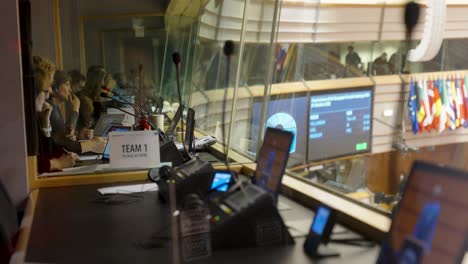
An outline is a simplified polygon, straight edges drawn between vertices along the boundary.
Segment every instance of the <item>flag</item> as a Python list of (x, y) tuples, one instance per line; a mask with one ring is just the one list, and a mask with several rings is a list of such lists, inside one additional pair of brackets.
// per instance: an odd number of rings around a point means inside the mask
[(432, 124), (432, 120), (433, 120), (431, 113), (429, 98), (427, 81), (421, 81), (421, 92), (422, 104), (424, 108), (425, 113), (425, 117), (423, 121), (423, 128), (430, 130), (430, 124)]
[(435, 114), (434, 103), (434, 93), (433, 84), (432, 80), (428, 80), (424, 82), (426, 85), (426, 89), (428, 104), (428, 110), (430, 118), (428, 118), (426, 122), (425, 128), (429, 133), (433, 128), (433, 126)]
[(422, 81), (417, 81), (419, 82), (415, 82), (417, 93), (417, 110), (418, 108), (417, 117), (419, 127), (418, 131), (421, 133), (423, 132), (423, 128), (424, 128), (423, 122), (426, 117), (426, 112), (424, 106), (424, 95)]
[(453, 102), (453, 106), (455, 114), (455, 122), (456, 128), (460, 127), (460, 111), (458, 101), (458, 97), (456, 85), (456, 80), (452, 75), (451, 82), (451, 94)]
[(448, 121), (449, 119), (447, 110), (446, 110), (448, 102), (446, 90), (445, 85), (445, 83), (443, 79), (439, 79), (438, 82), (439, 93), (441, 98), (442, 105), (440, 117), (439, 127), (438, 132), (441, 133), (446, 129), (448, 128)]
[(467, 128), (468, 126), (468, 94), (467, 81), (468, 75), (467, 75), (463, 78), (461, 78), (462, 82), (461, 86), (463, 94), (463, 100), (465, 112), (465, 122), (464, 127)]
[(410, 87), (408, 105), (409, 115), (411, 122), (412, 126), (412, 130), (414, 134), (417, 134), (419, 130), (419, 124), (417, 116), (418, 107), (417, 100), (416, 89), (416, 85), (415, 81), (411, 80), (410, 83)]
[(453, 96), (452, 84), (451, 79), (447, 78), (445, 87), (447, 100), (447, 105), (446, 110), (448, 114), (448, 120), (449, 128), (452, 130), (456, 129), (456, 115)]
[(433, 84), (434, 102), (432, 108), (432, 112), (434, 115), (433, 128), (438, 131), (440, 130), (441, 122), (441, 117), (444, 113), (442, 110), (442, 103), (439, 91), (438, 82), (437, 80), (434, 80)]
[(457, 105), (457, 110), (459, 122), (459, 127), (461, 126), (465, 126), (465, 121), (466, 117), (465, 112), (464, 100), (462, 88), (461, 86), (462, 80), (458, 78), (456, 78), (455, 81), (457, 97), (456, 99)]
[(465, 106), (465, 93), (464, 89), (465, 83), (465, 79), (461, 78), (457, 78), (457, 97), (458, 107), (456, 108), (460, 108), (460, 126), (461, 126), (465, 127), (467, 122), (467, 119), (466, 121), (467, 116)]

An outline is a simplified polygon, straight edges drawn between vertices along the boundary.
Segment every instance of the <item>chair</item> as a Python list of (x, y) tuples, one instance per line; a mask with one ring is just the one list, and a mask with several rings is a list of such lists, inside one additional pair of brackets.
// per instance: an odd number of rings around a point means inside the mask
[(18, 220), (15, 207), (10, 198), (4, 186), (0, 180), (0, 263), (7, 263), (15, 246), (12, 241), (14, 237), (17, 233), (19, 229), (18, 224)]

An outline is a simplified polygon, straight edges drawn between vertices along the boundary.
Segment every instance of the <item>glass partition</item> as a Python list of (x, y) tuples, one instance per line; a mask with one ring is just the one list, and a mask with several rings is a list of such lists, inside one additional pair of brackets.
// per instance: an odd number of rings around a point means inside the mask
[[(89, 18), (83, 17), (83, 31), (81, 35), (84, 45), (81, 52), (85, 54), (81, 69), (83, 73), (93, 65), (102, 65), (109, 74), (124, 81), (121, 85), (127, 86), (118, 88), (132, 90), (133, 95), (138, 96), (134, 93), (144, 93), (144, 97), (162, 96), (170, 106), (178, 102), (175, 68), (172, 58), (173, 52), (179, 52), (181, 60), (180, 70), (180, 84), (184, 103), (188, 102), (189, 92), (188, 86), (191, 82), (191, 72), (194, 42), (196, 27), (195, 19), (186, 17), (144, 16), (131, 16), (117, 17), (107, 16), (103, 18), (95, 17)], [(167, 28), (165, 24), (170, 24), (173, 28)]]
[[(196, 40), (192, 73), (191, 97), (190, 104), (196, 111), (197, 123), (197, 128), (205, 134), (211, 135), (215, 136), (219, 143), (227, 144), (228, 139), (232, 122), (234, 94), (235, 88), (238, 84), (237, 79), (239, 68), (238, 66), (240, 61), (239, 52), (240, 44), (242, 36), (244, 11), (246, 3), (237, 1), (225, 1), (221, 4), (213, 0), (206, 3), (205, 10), (199, 18), (198, 33)], [(224, 54), (223, 48), (225, 40), (230, 40), (234, 42), (234, 53), (228, 57)], [(229, 15), (229, 21), (220, 19)]]
[[(38, 160), (39, 179), (54, 176), (109, 173), (130, 170), (135, 168), (130, 164), (116, 168), (111, 167), (109, 161), (111, 149), (109, 135), (113, 132), (155, 129), (157, 124), (161, 132), (171, 132), (164, 135), (160, 133), (155, 139), (162, 145), (167, 141), (182, 142), (184, 136), (180, 128), (180, 119), (187, 118), (184, 112), (177, 123), (172, 119), (177, 119), (176, 112), (179, 106), (178, 86), (176, 79), (176, 67), (179, 72), (181, 98), (184, 105), (188, 105), (192, 88), (192, 70), (199, 23), (197, 17), (188, 17), (181, 15), (167, 15), (163, 12), (167, 6), (160, 3), (151, 3), (147, 1), (135, 1), (130, 7), (128, 3), (118, 2), (112, 4), (100, 2), (62, 0), (53, 5), (33, 5), (32, 16), (36, 21), (33, 29), (35, 37), (34, 64), (37, 90), (48, 92), (49, 97), (39, 101), (43, 104), (38, 114), (40, 118), (49, 104), (53, 113), (49, 119), (40, 121), (43, 131), (39, 131), (41, 145)], [(48, 20), (41, 20), (37, 18), (53, 13), (55, 23), (47, 24)], [(172, 60), (175, 52), (179, 54), (180, 62), (177, 67)], [(171, 123), (178, 124), (169, 130)], [(50, 40), (55, 40), (53, 47)]]
[[(209, 0), (197, 9), (199, 15), (195, 17), (165, 15), (162, 7), (146, 6), (148, 1), (136, 1), (135, 7), (142, 7), (147, 13), (122, 13), (129, 4), (119, 4), (120, 12), (93, 11), (91, 7), (79, 14), (73, 14), (74, 5), (64, 5), (61, 16), (63, 63), (56, 57), (56, 68), (81, 74), (81, 82), (70, 81), (71, 86), (85, 88), (94, 66), (104, 73), (99, 84), (121, 94), (144, 110), (148, 116), (157, 112), (166, 114), (166, 129), (179, 106), (176, 79), (176, 68), (172, 60), (173, 52), (179, 52), (181, 61), (179, 68), (183, 104), (195, 109), (196, 131), (203, 135), (213, 135), (221, 146), (228, 146), (231, 158), (235, 152), (255, 162), (266, 126), (281, 128), (295, 134), (288, 164), (288, 174), (315, 185), (373, 205), (379, 204), (380, 199), (373, 199), (383, 193), (396, 197), (404, 178), (408, 175), (411, 161), (418, 158), (465, 168), (465, 132), (462, 125), (439, 133), (428, 126), (424, 131), (413, 136), (407, 107), (410, 88), (407, 84), (402, 91), (401, 81), (424, 80), (428, 87), (436, 84), (434, 77), (446, 80), (457, 79), (460, 84), (468, 68), (465, 58), (468, 36), (457, 39), (445, 39), (439, 52), (432, 60), (425, 62), (405, 62), (404, 29), (396, 17), (402, 6), (370, 2), (365, 5), (351, 6), (340, 1), (265, 1)], [(372, 87), (370, 114), (358, 116), (352, 108), (356, 98), (363, 95), (336, 95), (340, 100), (350, 99), (345, 118), (346, 131), (352, 131), (352, 122), (358, 119), (364, 129), (371, 132), (371, 140), (355, 144), (357, 155), (347, 153), (314, 159), (310, 157), (310, 139), (319, 135), (316, 129), (321, 119), (310, 104), (317, 93), (346, 92)], [(124, 104), (123, 110), (137, 116), (128, 124), (138, 130), (138, 110)], [(81, 125), (76, 128), (76, 140), (86, 140), (86, 130), (94, 127)], [(222, 50), (226, 40), (234, 41), (234, 54), (228, 58)], [(419, 44), (420, 32), (418, 27), (416, 38), (411, 44), (411, 49)], [(402, 132), (401, 108), (406, 123)], [(90, 104), (109, 101), (98, 98)], [(169, 141), (178, 137), (178, 129)], [(455, 153), (446, 159), (443, 153)], [(82, 10), (84, 5), (77, 4), (77, 10)]]

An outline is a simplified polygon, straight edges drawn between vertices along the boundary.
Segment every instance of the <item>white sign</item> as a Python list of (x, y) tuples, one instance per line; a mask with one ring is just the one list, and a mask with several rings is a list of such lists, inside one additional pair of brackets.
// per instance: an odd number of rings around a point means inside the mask
[(129, 132), (110, 132), (109, 135), (110, 161), (110, 168), (149, 168), (156, 167), (160, 162), (160, 158), (159, 139), (157, 131), (133, 131)]

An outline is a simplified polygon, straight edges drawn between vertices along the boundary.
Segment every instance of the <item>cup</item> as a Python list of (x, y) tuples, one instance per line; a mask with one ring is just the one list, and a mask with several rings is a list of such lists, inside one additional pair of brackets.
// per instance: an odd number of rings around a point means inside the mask
[(152, 114), (151, 116), (151, 120), (153, 124), (154, 124), (156, 129), (159, 129), (164, 130), (164, 114)]

